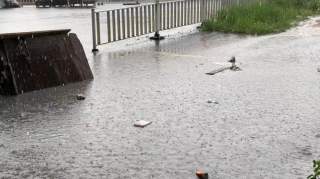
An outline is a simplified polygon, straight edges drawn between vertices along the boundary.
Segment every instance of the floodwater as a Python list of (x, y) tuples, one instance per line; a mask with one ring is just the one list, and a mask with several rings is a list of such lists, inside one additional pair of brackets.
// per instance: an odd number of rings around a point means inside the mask
[[(93, 81), (79, 83), (32, 92), (13, 97), (0, 97), (0, 178), (68, 178), (169, 179), (195, 179), (195, 169), (202, 169), (208, 172), (211, 179), (255, 179), (259, 178), (274, 179), (302, 179), (312, 173), (312, 160), (320, 158), (320, 73), (316, 71), (320, 64), (320, 29), (318, 18), (314, 18), (284, 33), (259, 37), (197, 32), (194, 26), (177, 29), (167, 39), (156, 44), (144, 37), (119, 42), (99, 47), (100, 52), (94, 56), (91, 51), (90, 9), (37, 9), (28, 7), (19, 9), (0, 10), (0, 32), (6, 32), (60, 28), (70, 28), (77, 33), (85, 48), (89, 62), (95, 77)], [(205, 73), (225, 65), (227, 60), (234, 54), (242, 71), (226, 71), (213, 76), (204, 75)], [(143, 129), (132, 127), (135, 120), (152, 120), (152, 124)], [(82, 92), (87, 98), (83, 101), (77, 101), (74, 96)], [(207, 103), (208, 99), (218, 103)]]

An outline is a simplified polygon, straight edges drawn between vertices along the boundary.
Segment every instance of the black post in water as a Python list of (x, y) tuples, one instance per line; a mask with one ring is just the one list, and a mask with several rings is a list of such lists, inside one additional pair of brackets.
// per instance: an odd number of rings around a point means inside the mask
[(160, 26), (159, 21), (161, 17), (160, 18), (159, 12), (160, 14), (159, 9), (160, 7), (159, 0), (156, 0), (156, 5), (155, 3), (156, 7), (155, 10), (156, 10), (155, 14), (156, 18), (155, 19), (156, 31), (153, 37), (150, 37), (151, 40), (163, 40), (164, 38), (162, 35), (161, 37), (159, 33), (160, 29)]
[(95, 9), (93, 9), (95, 8), (91, 9), (92, 23), (92, 35), (93, 45), (92, 52), (98, 52), (96, 40), (96, 22), (95, 13)]

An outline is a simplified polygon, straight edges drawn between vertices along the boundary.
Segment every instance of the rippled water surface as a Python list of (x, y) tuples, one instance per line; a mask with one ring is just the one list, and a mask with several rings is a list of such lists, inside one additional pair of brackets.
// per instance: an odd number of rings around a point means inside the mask
[[(298, 27), (280, 34), (258, 37), (253, 37), (214, 33), (201, 33), (196, 31), (194, 26), (176, 30), (164, 40), (157, 44), (142, 37), (100, 47), (100, 52), (95, 55), (91, 54), (90, 9), (37, 9), (30, 7), (17, 9), (0, 10), (0, 33), (8, 32), (65, 28), (70, 28), (78, 35), (84, 46), (91, 67), (95, 77), (93, 81), (79, 83), (32, 92), (13, 97), (0, 97), (0, 178), (119, 178), (195, 179), (195, 169), (203, 169), (209, 172), (210, 178), (223, 179), (233, 178), (254, 179), (260, 178), (273, 179), (303, 179), (311, 173), (313, 159), (320, 159), (320, 73), (316, 71), (320, 64), (320, 27), (316, 17)], [(231, 55), (236, 56), (242, 71), (236, 72), (228, 71), (212, 76), (204, 75), (209, 71), (224, 66)], [(135, 120), (146, 120), (154, 122), (144, 129), (132, 127)], [(87, 98), (83, 101), (77, 101), (74, 96), (82, 92)], [(219, 103), (207, 103), (208, 99)], [(121, 7), (113, 5), (107, 8)]]

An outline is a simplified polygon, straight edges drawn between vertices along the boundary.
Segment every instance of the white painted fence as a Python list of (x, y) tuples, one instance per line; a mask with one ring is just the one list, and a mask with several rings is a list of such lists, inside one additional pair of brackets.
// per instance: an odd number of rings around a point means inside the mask
[(151, 33), (159, 34), (159, 31), (199, 23), (207, 19), (216, 15), (218, 11), (231, 6), (250, 2), (254, 0), (181, 0), (177, 1), (158, 2), (140, 5), (132, 7), (102, 11), (96, 11), (96, 9), (92, 9), (92, 25), (93, 47), (92, 51), (97, 51), (97, 46), (121, 40), (133, 37), (135, 37)]

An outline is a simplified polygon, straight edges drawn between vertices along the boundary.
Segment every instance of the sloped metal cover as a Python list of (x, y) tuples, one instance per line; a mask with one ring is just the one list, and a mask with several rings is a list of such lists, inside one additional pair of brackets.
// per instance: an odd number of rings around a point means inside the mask
[(82, 46), (76, 35), (72, 33), (68, 34), (69, 30), (56, 30), (54, 31), (43, 31), (23, 33), (7, 34), (0, 35), (0, 94), (9, 95), (14, 95), (35, 90), (86, 80), (94, 79)]

